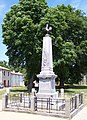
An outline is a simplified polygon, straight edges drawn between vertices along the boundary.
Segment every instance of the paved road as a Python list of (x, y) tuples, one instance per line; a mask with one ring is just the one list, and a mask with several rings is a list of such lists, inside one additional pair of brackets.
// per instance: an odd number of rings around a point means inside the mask
[[(28, 119), (33, 120), (70, 120), (68, 119), (61, 118), (55, 117), (45, 116), (32, 114), (28, 113), (24, 113), (12, 112), (8, 112), (2, 111), (2, 107), (1, 104), (2, 106), (2, 101), (0, 101), (0, 120), (30, 120)], [(74, 116), (71, 120), (87, 120), (87, 107), (84, 107), (78, 114)]]
[(68, 119), (64, 119), (56, 117), (46, 116), (33, 114), (27, 113), (11, 112), (7, 111), (2, 111), (2, 102), (0, 99), (0, 120), (66, 120)]
[(9, 112), (0, 112), (0, 119), (3, 120), (67, 120), (65, 119), (58, 118), (56, 117), (44, 116), (32, 114), (23, 113)]
[(73, 117), (72, 120), (87, 120), (87, 107), (85, 107), (79, 112), (78, 113), (78, 114)]

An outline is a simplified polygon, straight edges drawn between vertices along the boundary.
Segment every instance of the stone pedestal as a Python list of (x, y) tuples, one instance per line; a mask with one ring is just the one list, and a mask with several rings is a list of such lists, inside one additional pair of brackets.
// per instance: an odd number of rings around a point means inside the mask
[(49, 98), (50, 97), (57, 98), (57, 96), (58, 96), (56, 91), (55, 88), (55, 77), (57, 76), (53, 75), (52, 76), (44, 78), (43, 77), (41, 78), (40, 76), (39, 81), (39, 92), (37, 93), (37, 97), (44, 98)]
[(58, 76), (54, 74), (53, 69), (53, 65), (52, 50), (52, 41), (50, 36), (48, 35), (50, 34), (46, 34), (46, 35), (43, 39), (43, 43), (42, 58), (42, 62), (41, 71), (39, 75), (36, 76), (39, 78), (39, 92), (37, 93), (37, 97), (44, 98), (49, 98), (50, 97), (57, 98), (57, 96), (58, 96), (56, 91), (55, 88), (55, 78)]

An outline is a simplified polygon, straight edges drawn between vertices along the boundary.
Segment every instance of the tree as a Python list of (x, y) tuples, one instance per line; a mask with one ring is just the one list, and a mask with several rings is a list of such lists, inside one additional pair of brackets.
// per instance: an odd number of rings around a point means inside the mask
[[(51, 24), (49, 25), (52, 26), (53, 30), (51, 34), (51, 36), (53, 40), (53, 48), (54, 54), (53, 52), (54, 58), (54, 68), (55, 72), (58, 76), (58, 78), (60, 81), (60, 86), (63, 87), (64, 87), (64, 83), (69, 83), (73, 84), (74, 83), (78, 83), (81, 79), (81, 74), (84, 73), (81, 69), (82, 65), (84, 70), (85, 67), (85, 73), (87, 68), (84, 64), (82, 64), (81, 65), (81, 60), (82, 56), (81, 52), (83, 48), (80, 47), (78, 47), (82, 45), (83, 41), (86, 41), (87, 37), (86, 31), (87, 29), (87, 18), (80, 10), (76, 10), (69, 5), (67, 7), (63, 5), (59, 6), (58, 4), (58, 6), (54, 8), (50, 8), (45, 16), (40, 23), (42, 27), (43, 27), (45, 23)], [(84, 51), (85, 51), (83, 54), (85, 55), (84, 57), (86, 62), (86, 58), (87, 54), (86, 53), (86, 47), (84, 47)], [(83, 44), (86, 46), (86, 43)], [(84, 61), (82, 62), (84, 63)], [(78, 49), (79, 48), (79, 51)]]
[(78, 47), (78, 51), (79, 61), (80, 59), (79, 63), (81, 68), (81, 72), (84, 74), (86, 74), (87, 72), (87, 66), (86, 68), (87, 64), (87, 40), (83, 40), (85, 41), (82, 41)]
[(7, 61), (0, 61), (0, 66), (9, 68), (9, 66)]
[[(53, 8), (49, 8), (44, 0), (38, 1), (40, 0), (20, 0), (18, 5), (16, 5), (12, 6), (10, 11), (7, 13), (5, 18), (4, 19), (4, 24), (2, 25), (3, 33), (3, 41), (7, 46), (7, 54), (9, 57), (9, 61), (10, 65), (17, 67), (25, 68), (26, 70), (26, 78), (29, 82), (33, 80), (35, 74), (39, 73), (40, 72), (41, 56), (42, 40), (45, 33), (44, 27), (45, 27), (47, 23), (53, 28), (51, 33), (49, 34), (52, 38), (53, 42), (53, 50), (54, 66), (54, 70), (57, 75), (58, 75), (58, 79), (60, 80), (60, 86), (63, 87), (65, 82), (66, 83), (71, 83), (75, 82), (78, 83), (81, 78), (81, 73), (86, 71), (85, 63), (83, 66), (84, 71), (81, 70), (82, 65), (80, 64), (85, 62), (82, 59), (84, 55), (85, 59), (87, 56), (86, 51), (86, 47), (87, 33), (86, 35), (87, 27), (87, 17), (83, 15), (83, 14), (80, 10), (76, 10), (69, 5), (67, 6), (61, 5), (60, 7), (59, 5)], [(85, 46), (84, 48), (82, 47)]]
[(35, 72), (36, 74), (39, 70), (37, 69), (40, 68), (40, 58), (41, 50), (40, 45), (41, 43), (38, 38), (38, 33), (39, 21), (40, 23), (42, 16), (43, 18), (46, 13), (48, 8), (46, 1), (45, 3), (45, 0), (19, 0), (19, 4), (17, 5), (12, 6), (10, 11), (7, 14), (6, 12), (6, 16), (4, 19), (4, 24), (2, 25), (3, 35), (3, 42), (7, 47), (7, 56), (9, 56), (9, 61), (10, 65), (15, 66), (13, 67), (18, 67), (25, 68), (26, 70), (26, 78), (30, 84), (30, 80), (31, 78), (33, 79)]
[[(67, 83), (78, 83), (81, 79), (82, 78), (81, 74), (83, 73), (83, 74), (87, 71), (87, 67), (84, 67), (87, 65), (87, 64), (84, 64), (85, 63), (87, 63), (83, 61), (83, 63), (82, 65), (81, 60), (82, 56), (81, 52), (83, 48), (85, 51), (83, 54), (84, 54), (84, 58), (86, 62), (87, 53), (86, 55), (86, 48), (86, 47), (82, 47), (82, 48), (80, 47), (84, 40), (86, 42), (87, 38), (87, 34), (85, 33), (87, 29), (87, 17), (85, 17), (83, 13), (79, 10), (76, 10), (71, 7), (72, 6), (65, 7), (63, 4), (62, 6), (58, 6), (59, 10), (63, 11), (64, 12), (65, 20), (67, 24), (67, 27), (64, 32), (61, 33), (62, 38), (65, 42), (65, 44), (68, 43), (66, 42), (72, 43), (73, 47), (69, 47), (70, 45), (68, 47), (68, 49), (66, 48), (67, 46), (65, 45), (66, 47), (65, 48), (64, 52), (61, 52), (64, 54), (62, 58), (64, 58), (65, 64), (64, 63), (65, 67), (65, 70), (67, 70), (67, 72), (66, 72), (62, 71), (61, 73), (63, 72), (65, 80), (64, 78), (63, 80)], [(65, 54), (65, 53), (66, 51), (67, 49), (68, 51), (69, 52)], [(59, 73), (61, 68), (62, 70), (62, 66), (59, 70)], [(65, 77), (67, 74), (67, 80)], [(68, 70), (66, 68), (67, 65)], [(68, 63), (66, 63), (67, 61), (68, 60)], [(86, 43), (84, 45), (86, 46)], [(66, 59), (67, 57), (68, 59)], [(69, 55), (69, 58), (68, 57)], [(84, 69), (85, 68), (85, 71)]]

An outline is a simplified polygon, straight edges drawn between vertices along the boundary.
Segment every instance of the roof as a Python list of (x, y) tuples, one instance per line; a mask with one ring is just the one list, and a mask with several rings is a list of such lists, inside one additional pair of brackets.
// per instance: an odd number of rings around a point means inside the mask
[(24, 75), (22, 73), (13, 71), (12, 70), (11, 74), (22, 75)]
[(5, 70), (10, 71), (10, 69), (0, 66), (0, 70)]
[(12, 74), (19, 75), (24, 75), (22, 73), (18, 72), (12, 71), (10, 69), (0, 66), (0, 70), (4, 70), (11, 71), (11, 75)]

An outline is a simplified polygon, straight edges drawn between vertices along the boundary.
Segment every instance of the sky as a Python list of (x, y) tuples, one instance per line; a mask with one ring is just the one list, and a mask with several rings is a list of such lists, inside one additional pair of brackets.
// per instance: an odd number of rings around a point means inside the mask
[[(18, 3), (19, 0), (1, 0), (0, 3), (0, 61), (4, 61), (2, 60), (8, 61), (8, 58), (5, 54), (7, 50), (5, 45), (3, 44), (2, 31), (2, 25), (1, 25), (3, 22), (3, 18), (4, 20), (5, 14), (11, 9), (9, 8), (15, 4), (19, 4)], [(48, 4), (48, 6), (54, 7), (54, 6), (63, 4), (66, 5), (70, 4), (72, 6), (77, 9), (79, 9), (86, 13), (87, 16), (87, 0), (46, 0)]]

